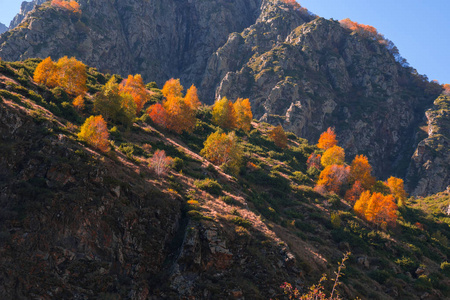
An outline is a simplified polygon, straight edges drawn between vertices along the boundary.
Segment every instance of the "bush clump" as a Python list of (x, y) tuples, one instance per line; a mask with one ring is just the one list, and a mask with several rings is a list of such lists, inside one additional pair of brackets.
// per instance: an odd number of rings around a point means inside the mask
[(215, 180), (207, 178), (208, 179), (200, 180), (196, 180), (194, 183), (194, 184), (198, 189), (206, 191), (214, 195), (219, 195), (221, 194), (223, 189), (221, 185)]

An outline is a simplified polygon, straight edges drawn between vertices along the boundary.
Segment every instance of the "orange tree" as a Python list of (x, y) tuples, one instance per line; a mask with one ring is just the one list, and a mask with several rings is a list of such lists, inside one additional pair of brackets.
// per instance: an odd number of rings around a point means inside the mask
[(400, 207), (401, 205), (399, 204), (403, 204), (406, 199), (407, 195), (407, 194), (404, 189), (404, 182), (402, 179), (394, 177), (391, 176), (387, 181), (386, 184), (388, 187), (391, 193), (397, 201)]
[(371, 174), (372, 168), (368, 161), (367, 157), (363, 155), (357, 155), (354, 159), (351, 164), (350, 171), (350, 177), (352, 182), (359, 181), (364, 189), (370, 189), (374, 185), (376, 180)]
[(78, 138), (86, 142), (90, 145), (99, 150), (103, 152), (109, 151), (109, 144), (108, 137), (109, 139), (109, 134), (106, 123), (101, 115), (97, 116), (90, 116), (81, 127), (80, 133), (78, 134)]
[(184, 99), (185, 103), (193, 110), (195, 111), (200, 107), (201, 103), (198, 97), (197, 89), (193, 84), (187, 91)]
[(330, 127), (329, 127), (326, 132), (323, 132), (320, 137), (318, 142), (317, 147), (321, 149), (326, 150), (334, 146), (336, 146), (338, 141), (337, 141), (335, 132), (333, 131), (335, 130)]
[(269, 132), (269, 137), (273, 142), (274, 140), (275, 145), (283, 149), (287, 148), (288, 144), (288, 140), (284, 130), (281, 125), (279, 125), (275, 127)]
[(184, 89), (182, 85), (180, 84), (180, 80), (178, 79), (170, 78), (164, 85), (162, 91), (162, 93), (166, 98), (170, 96), (181, 97), (182, 97), (182, 92)]
[(140, 74), (133, 75), (129, 75), (127, 79), (122, 82), (119, 87), (121, 93), (123, 93), (131, 95), (135, 104), (136, 108), (136, 115), (140, 113), (146, 102), (150, 101), (150, 95), (144, 85), (143, 80)]

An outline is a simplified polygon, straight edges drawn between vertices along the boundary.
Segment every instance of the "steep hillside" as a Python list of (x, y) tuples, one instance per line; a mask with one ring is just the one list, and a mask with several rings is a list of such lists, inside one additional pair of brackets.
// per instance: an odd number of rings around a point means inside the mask
[[(281, 283), (288, 281), (303, 290), (320, 279), (322, 272), (331, 274), (346, 251), (352, 252), (340, 290), (344, 298), (381, 299), (443, 299), (450, 296), (449, 285), (449, 219), (441, 208), (448, 204), (448, 194), (433, 196), (435, 200), (412, 199), (400, 211), (396, 228), (384, 230), (371, 226), (354, 214), (349, 204), (335, 195), (323, 196), (312, 190), (318, 173), (307, 169), (306, 160), (317, 148), (291, 133), (287, 133), (289, 148), (282, 150), (267, 137), (272, 125), (254, 122), (248, 135), (238, 130), (237, 135), (244, 151), (244, 165), (238, 175), (231, 175), (211, 164), (199, 155), (206, 137), (218, 128), (211, 124), (211, 109), (203, 106), (197, 114), (198, 120), (193, 133), (174, 134), (154, 126), (145, 114), (129, 129), (110, 123), (111, 151), (102, 154), (76, 138), (81, 125), (92, 112), (92, 95), (101, 89), (111, 76), (89, 69), (86, 108), (81, 112), (74, 111), (72, 100), (61, 88), (50, 89), (32, 82), (31, 77), (39, 60), (12, 63), (0, 62), (0, 238), (0, 298), (5, 299), (54, 298), (172, 299), (177, 298), (214, 299), (255, 299), (282, 298)], [(156, 150), (164, 150), (177, 161), (167, 176), (157, 176), (148, 165)], [(438, 210), (429, 204), (441, 201)], [(154, 94), (158, 90), (151, 84)]]
[[(82, 13), (78, 14), (44, 3), (26, 17), (22, 24), (0, 38), (0, 57), (7, 60), (21, 60), (26, 58), (51, 56), (57, 58), (65, 55), (74, 56), (103, 71), (122, 74), (139, 73), (147, 80), (155, 80), (159, 84), (172, 77), (179, 77), (184, 85), (193, 83), (200, 87), (203, 102), (212, 103), (219, 95), (234, 98), (238, 96), (249, 97), (253, 105), (254, 115), (259, 119), (276, 125), (281, 124), (287, 129), (306, 138), (316, 140), (321, 132), (330, 126), (334, 126), (349, 155), (366, 153), (375, 166), (375, 173), (382, 178), (393, 173), (405, 179), (414, 150), (419, 142), (416, 137), (425, 112), (440, 93), (440, 86), (432, 83), (404, 63), (392, 43), (384, 39), (379, 40), (344, 28), (337, 22), (318, 18), (303, 8), (288, 1), (277, 0), (189, 1), (80, 1)], [(421, 190), (421, 194), (428, 194), (439, 190), (450, 181), (446, 179), (441, 185), (433, 181)]]

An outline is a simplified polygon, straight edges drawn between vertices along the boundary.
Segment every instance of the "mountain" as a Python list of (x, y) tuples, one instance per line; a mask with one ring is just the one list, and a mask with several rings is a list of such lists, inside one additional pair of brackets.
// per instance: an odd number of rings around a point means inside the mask
[[(0, 299), (54, 298), (59, 299), (180, 299), (256, 299), (283, 298), (282, 284), (287, 281), (305, 293), (308, 286), (318, 282), (323, 273), (332, 275), (345, 252), (352, 251), (338, 289), (345, 299), (445, 299), (450, 297), (449, 230), (447, 212), (450, 202), (449, 193), (445, 192), (422, 199), (410, 198), (399, 211), (395, 229), (368, 223), (353, 212), (350, 204), (336, 195), (322, 195), (313, 190), (318, 174), (307, 166), (307, 157), (320, 149), (291, 133), (287, 133), (289, 147), (285, 149), (276, 146), (269, 136), (273, 126), (263, 122), (253, 122), (249, 134), (237, 130), (236, 136), (243, 150), (244, 164), (238, 175), (208, 163), (199, 153), (207, 137), (219, 128), (212, 124), (212, 107), (204, 106), (197, 112), (198, 122), (192, 133), (177, 134), (155, 126), (145, 113), (129, 128), (108, 121), (112, 149), (105, 153), (76, 138), (84, 121), (94, 113), (93, 96), (113, 77), (88, 67), (85, 108), (77, 112), (71, 104), (73, 98), (60, 87), (48, 88), (31, 80), (40, 59), (30, 59), (22, 62), (0, 62), (0, 293)], [(174, 164), (166, 176), (157, 176), (149, 163), (159, 149), (174, 157)], [(150, 84), (154, 96), (162, 93), (155, 85)], [(446, 102), (437, 100), (436, 111)], [(333, 282), (326, 282), (325, 289), (331, 290)]]
[(1, 34), (7, 31), (8, 29), (9, 28), (4, 25), (5, 24), (0, 23), (0, 34)]
[(36, 5), (40, 5), (47, 1), (48, 0), (33, 0), (29, 2), (25, 1), (22, 2), (21, 7), (19, 12), (13, 19), (10, 23), (10, 24), (9, 28), (11, 29), (15, 28), (21, 23), (28, 13), (34, 9)]
[[(310, 140), (316, 140), (327, 127), (334, 127), (349, 156), (364, 152), (375, 166), (375, 173), (384, 179), (389, 173), (406, 178), (411, 164), (411, 158), (420, 141), (417, 137), (426, 111), (441, 92), (441, 87), (420, 75), (401, 58), (392, 42), (349, 29), (337, 22), (317, 17), (293, 2), (277, 0), (189, 1), (112, 1), (100, 0), (95, 2), (80, 0), (82, 14), (77, 14), (45, 3), (28, 15), (21, 25), (0, 38), (0, 56), (7, 60), (21, 60), (26, 58), (51, 56), (57, 58), (65, 55), (74, 56), (102, 71), (118, 73), (122, 75), (141, 73), (146, 80), (161, 84), (171, 77), (180, 78), (185, 86), (192, 84), (200, 87), (202, 102), (211, 103), (218, 97), (226, 96), (232, 99), (241, 96), (250, 98), (256, 118), (274, 124), (281, 124), (288, 130)], [(432, 182), (420, 190), (420, 195), (430, 194), (449, 184), (447, 179), (442, 183)], [(410, 190), (419, 192), (410, 181)]]

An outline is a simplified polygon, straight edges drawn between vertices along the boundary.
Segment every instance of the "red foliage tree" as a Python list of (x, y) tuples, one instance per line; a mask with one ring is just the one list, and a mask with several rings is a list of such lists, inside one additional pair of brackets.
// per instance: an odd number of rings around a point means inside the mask
[(324, 186), (329, 192), (333, 192), (338, 195), (342, 186), (347, 182), (349, 174), (349, 168), (342, 165), (331, 165), (326, 167), (320, 174), (317, 184), (319, 186)]
[(308, 157), (307, 162), (308, 169), (313, 167), (317, 169), (319, 169), (322, 167), (321, 164), (321, 155), (319, 154), (313, 153)]

